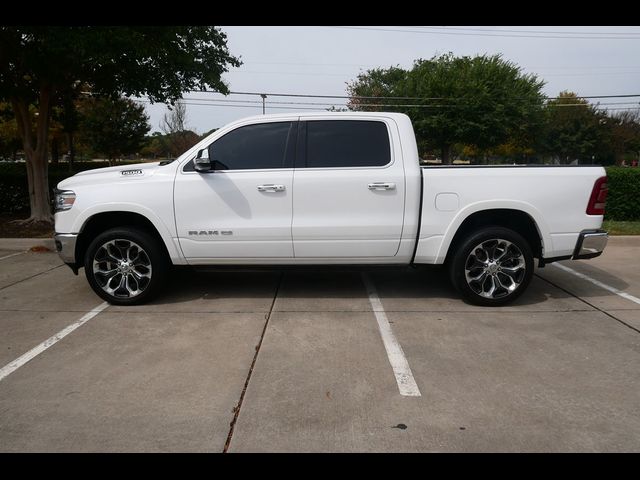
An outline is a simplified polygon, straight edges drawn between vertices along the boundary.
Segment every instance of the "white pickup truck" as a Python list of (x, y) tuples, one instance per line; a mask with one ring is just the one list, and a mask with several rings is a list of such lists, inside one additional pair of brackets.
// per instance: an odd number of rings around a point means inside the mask
[(490, 306), (507, 304), (525, 291), (534, 273), (534, 257), (540, 266), (556, 260), (592, 258), (601, 254), (607, 242), (607, 233), (601, 230), (607, 189), (605, 170), (598, 166), (451, 166), (421, 167), (413, 127), (407, 115), (395, 113), (317, 113), (248, 117), (219, 129), (173, 161), (111, 167), (82, 172), (59, 183), (56, 193), (55, 240), (60, 257), (77, 273), (82, 266), (93, 291), (111, 303), (126, 305), (147, 301), (158, 292), (173, 265), (414, 265), (447, 264), (453, 286), (470, 302)]

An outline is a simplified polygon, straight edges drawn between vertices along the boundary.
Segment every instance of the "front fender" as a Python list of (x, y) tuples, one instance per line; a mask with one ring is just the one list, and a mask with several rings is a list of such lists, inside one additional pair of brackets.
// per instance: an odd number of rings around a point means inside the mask
[(170, 227), (152, 210), (142, 205), (134, 203), (114, 202), (96, 204), (87, 208), (77, 215), (73, 222), (72, 232), (81, 232), (89, 219), (97, 214), (113, 212), (126, 212), (135, 213), (143, 216), (151, 222), (162, 239), (174, 264), (182, 264), (186, 263), (179, 247), (174, 239), (175, 237), (175, 226)]

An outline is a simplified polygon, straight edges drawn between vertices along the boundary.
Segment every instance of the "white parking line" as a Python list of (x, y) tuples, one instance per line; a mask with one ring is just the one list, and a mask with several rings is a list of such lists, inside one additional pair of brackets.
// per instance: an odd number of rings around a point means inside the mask
[(0, 381), (31, 360), (49, 348), (81, 326), (93, 318), (102, 311), (109, 306), (109, 303), (104, 302), (91, 310), (78, 320), (35, 347), (7, 365), (0, 369)]
[(621, 297), (636, 303), (640, 305), (640, 298), (634, 296), (603, 283), (586, 275), (576, 271), (564, 265), (557, 263), (551, 264), (563, 270), (576, 276), (592, 283), (593, 284), (611, 292)]
[(364, 283), (368, 294), (369, 300), (378, 324), (379, 329), (388, 358), (393, 370), (399, 390), (400, 394), (404, 396), (422, 396), (416, 383), (409, 365), (402, 348), (394, 334), (376, 290), (373, 283), (367, 274), (363, 272), (362, 277)]
[(26, 253), (27, 252), (18, 252), (16, 253), (15, 253), (1, 257), (0, 256), (0, 260), (2, 260), (6, 259)]

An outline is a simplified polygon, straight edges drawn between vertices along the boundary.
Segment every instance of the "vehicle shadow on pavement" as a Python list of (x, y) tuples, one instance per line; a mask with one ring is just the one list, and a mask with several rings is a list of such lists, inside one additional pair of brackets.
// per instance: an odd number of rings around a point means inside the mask
[(246, 272), (232, 271), (200, 271), (187, 267), (173, 268), (171, 276), (160, 295), (150, 303), (156, 305), (189, 302), (195, 300), (214, 300), (220, 298), (254, 298), (258, 299), (273, 298), (280, 273), (276, 271)]
[[(439, 266), (428, 266), (419, 268), (399, 269), (394, 272), (390, 271), (383, 275), (373, 273), (373, 277), (383, 298), (440, 299), (449, 299), (470, 306), (476, 306), (462, 298), (450, 282), (446, 268)], [(535, 305), (555, 300), (569, 299), (574, 297), (562, 290), (534, 276), (531, 283), (526, 292), (512, 303), (504, 307), (513, 307)], [(481, 308), (494, 309), (503, 307), (476, 307)]]
[[(619, 290), (626, 290), (630, 285), (610, 272), (602, 269), (586, 261), (582, 261), (578, 262), (569, 262), (568, 267), (603, 283)], [(555, 267), (544, 267), (546, 268), (552, 269)], [(577, 269), (575, 264), (579, 267)], [(544, 269), (542, 271), (544, 274)]]
[[(279, 299), (352, 299), (360, 301), (368, 296), (361, 276), (364, 272), (372, 278), (381, 300), (385, 299), (444, 300), (469, 305), (458, 293), (450, 283), (446, 270), (440, 267), (417, 268), (397, 267), (365, 268), (335, 267), (315, 267), (272, 269), (212, 269), (205, 271), (182, 267), (174, 270), (164, 292), (149, 305), (179, 304), (196, 300), (243, 299), (249, 298), (260, 299), (274, 298), (277, 287)], [(514, 307), (540, 304), (559, 299), (574, 298), (570, 294), (534, 276), (528, 291), (510, 305)], [(622, 289), (624, 283), (617, 279), (615, 283), (610, 280), (611, 275), (603, 272), (608, 282)]]

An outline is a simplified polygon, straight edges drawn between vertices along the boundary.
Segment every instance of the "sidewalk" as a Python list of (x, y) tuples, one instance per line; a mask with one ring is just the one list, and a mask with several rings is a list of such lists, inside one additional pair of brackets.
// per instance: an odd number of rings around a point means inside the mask
[(0, 250), (7, 250), (24, 251), (37, 246), (43, 246), (55, 252), (55, 246), (53, 238), (0, 238)]

